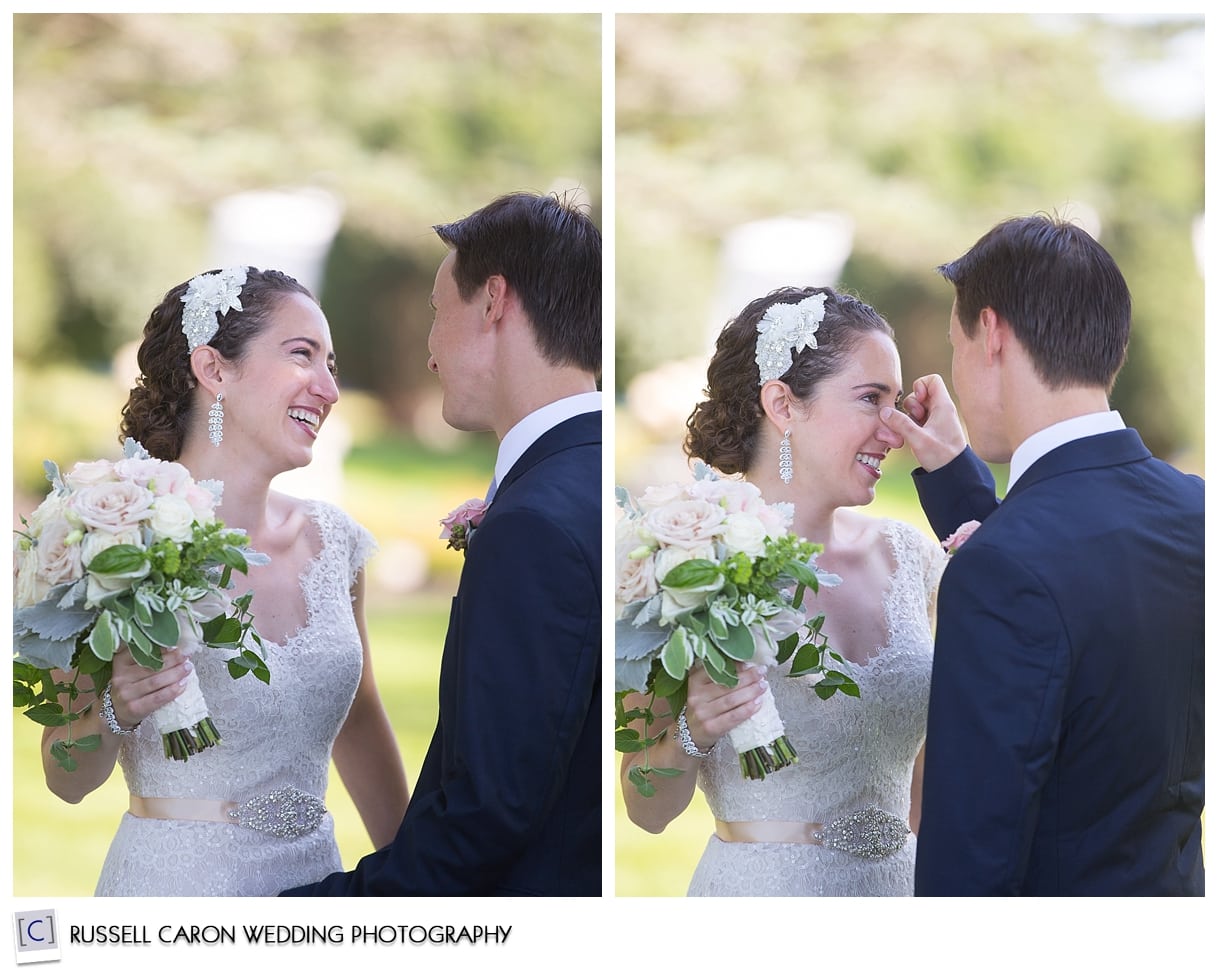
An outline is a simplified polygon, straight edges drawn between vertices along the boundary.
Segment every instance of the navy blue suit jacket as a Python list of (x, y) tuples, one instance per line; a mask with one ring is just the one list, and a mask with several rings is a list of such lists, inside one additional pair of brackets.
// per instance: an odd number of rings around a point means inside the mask
[(470, 543), (452, 610), (440, 671), (438, 724), (399, 831), (390, 847), (365, 857), (352, 872), (332, 874), (320, 883), (289, 891), (288, 895), (597, 895), (601, 894), (601, 491), (601, 412), (571, 418), (541, 436), (510, 469)]
[(940, 471), (915, 474), (923, 506), (938, 536), (944, 537), (970, 518), (984, 523), (947, 564), (940, 590), (916, 868), (916, 893), (923, 895), (1202, 895), (1201, 814), (1204, 804), (1203, 482), (1151, 457), (1135, 430), (1125, 429), (1064, 444), (1033, 464), (999, 505), (990, 473), (970, 449)]

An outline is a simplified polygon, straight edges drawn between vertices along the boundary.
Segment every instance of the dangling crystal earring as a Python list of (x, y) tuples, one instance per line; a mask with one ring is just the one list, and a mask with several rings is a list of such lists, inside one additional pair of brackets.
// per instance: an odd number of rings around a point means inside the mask
[(209, 439), (214, 447), (219, 447), (223, 439), (223, 423), (224, 415), (222, 403), (223, 393), (217, 393), (216, 399), (208, 412), (208, 419)]
[(780, 445), (779, 474), (784, 484), (788, 484), (792, 481), (793, 473), (790, 437), (791, 431), (788, 427)]

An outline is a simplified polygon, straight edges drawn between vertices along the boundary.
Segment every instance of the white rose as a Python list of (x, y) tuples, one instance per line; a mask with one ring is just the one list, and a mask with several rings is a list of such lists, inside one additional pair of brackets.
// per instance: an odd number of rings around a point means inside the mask
[(175, 495), (160, 495), (155, 500), (152, 506), (149, 524), (157, 540), (168, 538), (179, 544), (187, 542), (192, 538), (195, 515), (192, 507), (186, 499)]
[(681, 563), (694, 559), (708, 559), (713, 561), (713, 548), (709, 545), (690, 548), (678, 547), (667, 547), (658, 551), (654, 558), (654, 569), (657, 582), (662, 583), (665, 576), (675, 567)]
[(140, 568), (127, 574), (119, 574), (101, 575), (89, 573), (86, 596), (86, 607), (95, 607), (107, 596), (113, 593), (124, 591), (132, 587), (149, 572), (149, 564), (145, 561)]
[(229, 613), (232, 609), (232, 602), (226, 593), (218, 588), (211, 588), (200, 598), (190, 603), (188, 609), (198, 622), (208, 622), (221, 615)]
[(84, 524), (92, 528), (115, 532), (130, 528), (149, 517), (153, 496), (151, 491), (130, 481), (105, 482), (82, 489), (71, 497), (68, 504)]
[(751, 625), (749, 630), (753, 637), (755, 649), (752, 662), (762, 666), (773, 667), (777, 662), (777, 643), (800, 629), (806, 621), (806, 617), (803, 613), (792, 608), (782, 608), (777, 614)]
[(654, 558), (654, 571), (657, 582), (662, 587), (661, 622), (667, 622), (684, 613), (702, 606), (723, 586), (724, 578), (719, 573), (709, 582), (703, 585), (678, 589), (663, 588), (663, 580), (678, 564), (695, 559), (714, 560), (713, 547), (707, 546), (691, 548), (671, 547), (660, 550)]
[(619, 558), (642, 544), (639, 528), (640, 522), (638, 518), (626, 515), (619, 511), (615, 523), (615, 549)]
[(766, 527), (758, 517), (743, 512), (729, 514), (726, 518), (723, 540), (729, 554), (741, 552), (752, 558), (762, 556), (765, 551), (765, 543), (768, 533)]
[(36, 548), (31, 547), (24, 550), (19, 550), (16, 555), (17, 566), (14, 595), (14, 605), (19, 608), (29, 606), (38, 603), (45, 598), (51, 587), (38, 576), (38, 554)]
[(721, 532), (725, 514), (724, 508), (704, 500), (692, 499), (677, 501), (647, 513), (645, 520), (647, 530), (660, 544), (687, 548), (704, 545)]
[(115, 533), (98, 530), (86, 532), (80, 546), (81, 561), (85, 569), (100, 552), (113, 546), (128, 544), (142, 547), (138, 530), (127, 530)]
[(702, 586), (677, 589), (663, 589), (661, 603), (661, 623), (668, 623), (680, 615), (704, 606), (713, 594), (723, 587), (724, 579), (718, 574), (712, 582)]
[(39, 537), (48, 524), (65, 516), (65, 500), (61, 494), (53, 492), (48, 495), (29, 517), (28, 524), (28, 532), (33, 537)]

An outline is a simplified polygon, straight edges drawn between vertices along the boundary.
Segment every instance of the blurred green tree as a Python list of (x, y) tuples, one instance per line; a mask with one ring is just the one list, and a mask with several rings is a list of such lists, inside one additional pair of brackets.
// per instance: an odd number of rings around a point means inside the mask
[(19, 366), (65, 359), (104, 366), (118, 346), (137, 337), (150, 310), (171, 286), (205, 269), (209, 211), (219, 198), (253, 188), (320, 186), (342, 199), (344, 217), (321, 298), (330, 317), (345, 382), (406, 402), (413, 387), (430, 381), (423, 342), (431, 321), (427, 298), (444, 248), (429, 227), (460, 217), (508, 190), (550, 191), (579, 184), (599, 219), (601, 147), (600, 17), (596, 15), (250, 14), (47, 13), (13, 16), (15, 352)]

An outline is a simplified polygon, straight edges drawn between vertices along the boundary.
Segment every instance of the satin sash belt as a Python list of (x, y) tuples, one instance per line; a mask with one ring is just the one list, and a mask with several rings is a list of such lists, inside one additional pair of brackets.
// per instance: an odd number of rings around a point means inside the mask
[(816, 822), (794, 822), (763, 820), (753, 821), (735, 821), (731, 822), (715, 819), (716, 834), (725, 842), (757, 842), (822, 844), (821, 834), (824, 825)]
[(229, 801), (176, 798), (146, 798), (132, 794), (130, 798), (129, 810), (132, 815), (143, 818), (233, 823), (237, 821), (228, 814), (238, 807), (238, 803)]
[(317, 829), (326, 813), (326, 808), (321, 799), (289, 785), (254, 797), (242, 803), (216, 800), (130, 796), (130, 814), (139, 818), (229, 823), (280, 838), (291, 839), (306, 835)]
[(759, 820), (755, 821), (715, 821), (716, 835), (725, 842), (764, 843), (800, 843), (826, 846), (868, 859), (881, 859), (897, 852), (904, 846), (911, 832), (903, 819), (874, 807), (868, 807), (848, 814), (827, 824), (812, 822)]

